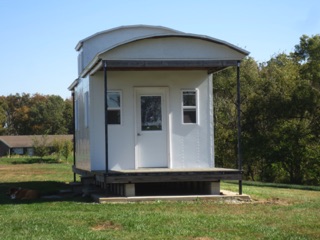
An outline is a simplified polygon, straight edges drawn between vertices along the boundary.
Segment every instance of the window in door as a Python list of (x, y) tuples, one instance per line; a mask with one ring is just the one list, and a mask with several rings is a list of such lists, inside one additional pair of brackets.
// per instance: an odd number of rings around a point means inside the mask
[(162, 122), (161, 101), (161, 96), (142, 96), (140, 97), (141, 105), (141, 130), (144, 131), (161, 131), (162, 129)]

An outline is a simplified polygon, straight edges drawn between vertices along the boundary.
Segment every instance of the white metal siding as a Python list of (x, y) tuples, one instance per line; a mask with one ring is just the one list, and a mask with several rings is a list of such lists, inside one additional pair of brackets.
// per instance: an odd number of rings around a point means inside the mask
[(90, 97), (90, 151), (91, 166), (92, 170), (105, 170), (105, 137), (104, 100), (104, 80), (102, 76), (99, 77), (95, 76), (90, 76), (90, 88), (91, 92)]
[[(76, 105), (78, 106), (76, 119), (77, 123), (77, 128), (75, 133), (76, 147), (76, 167), (80, 169), (87, 170), (91, 170), (90, 155), (89, 133), (89, 129), (85, 125), (85, 92), (89, 91), (89, 78), (84, 78), (80, 79), (79, 83), (75, 90), (75, 100), (77, 103)], [(90, 108), (90, 102), (89, 105)]]
[(152, 35), (157, 34), (161, 34), (178, 33), (180, 32), (175, 30), (161, 27), (141, 26), (134, 26), (132, 27), (122, 28), (118, 28), (113, 30), (104, 32), (100, 34), (95, 35), (86, 39), (83, 43), (82, 50), (84, 54), (85, 54), (83, 58), (82, 69), (88, 65), (97, 54), (104, 51), (104, 50), (112, 48), (114, 46), (127, 41), (133, 39), (140, 37)]
[(166, 37), (164, 38), (157, 38), (145, 39), (122, 45), (107, 52), (101, 55), (101, 59), (116, 60), (134, 60), (138, 59), (143, 60), (241, 60), (244, 56), (243, 54), (231, 48), (221, 44), (211, 42), (206, 40), (186, 37)]
[[(208, 88), (210, 88), (211, 75), (207, 75), (206, 71), (141, 71), (113, 72), (108, 72), (108, 88), (111, 90), (122, 90), (122, 121), (121, 125), (109, 125), (109, 169), (135, 169), (135, 127), (134, 96), (134, 87), (169, 87), (169, 103), (170, 139), (171, 168), (194, 168), (213, 167), (214, 161), (213, 157), (212, 140), (210, 126), (212, 118), (209, 104), (211, 104)], [(90, 100), (91, 104), (90, 133), (92, 170), (104, 170), (105, 166), (104, 129), (104, 119), (103, 74), (99, 73), (91, 77), (90, 88), (92, 92)], [(193, 125), (183, 125), (181, 119), (181, 90), (187, 88), (198, 89), (199, 97), (199, 124)]]

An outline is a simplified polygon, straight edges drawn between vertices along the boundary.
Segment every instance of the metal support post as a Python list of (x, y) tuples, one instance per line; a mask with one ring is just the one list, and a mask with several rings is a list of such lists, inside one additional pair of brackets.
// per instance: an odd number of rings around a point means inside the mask
[[(237, 146), (238, 162), (238, 167), (239, 171), (242, 171), (242, 161), (241, 142), (241, 105), (240, 86), (240, 61), (238, 61), (237, 64), (237, 118), (238, 138)], [(239, 180), (239, 195), (242, 195), (242, 180)]]

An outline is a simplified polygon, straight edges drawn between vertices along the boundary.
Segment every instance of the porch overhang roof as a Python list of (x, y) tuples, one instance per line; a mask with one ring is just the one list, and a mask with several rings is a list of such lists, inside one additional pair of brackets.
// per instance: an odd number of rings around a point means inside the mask
[(105, 60), (99, 59), (91, 68), (84, 72), (83, 71), (82, 77), (83, 77), (89, 74), (92, 75), (99, 71), (103, 71), (103, 62), (106, 64), (108, 71), (116, 71), (120, 70), (124, 71), (129, 70), (206, 70), (210, 73), (216, 72), (231, 66), (237, 66), (238, 60)]
[[(229, 67), (238, 65), (239, 60), (183, 60), (108, 60), (96, 59), (87, 70), (83, 72), (80, 77), (84, 77), (88, 75), (93, 75), (99, 71), (103, 71), (104, 65), (106, 66), (108, 71), (137, 71), (150, 70), (148, 71), (157, 70), (207, 70), (208, 74), (217, 72)], [(68, 88), (71, 92), (77, 85), (79, 79), (76, 79)]]

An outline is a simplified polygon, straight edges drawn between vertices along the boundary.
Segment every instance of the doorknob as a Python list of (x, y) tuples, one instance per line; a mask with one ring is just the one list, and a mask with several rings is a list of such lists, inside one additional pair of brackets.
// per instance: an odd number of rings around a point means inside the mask
[(137, 136), (141, 136), (141, 134), (139, 133), (137, 133)]

